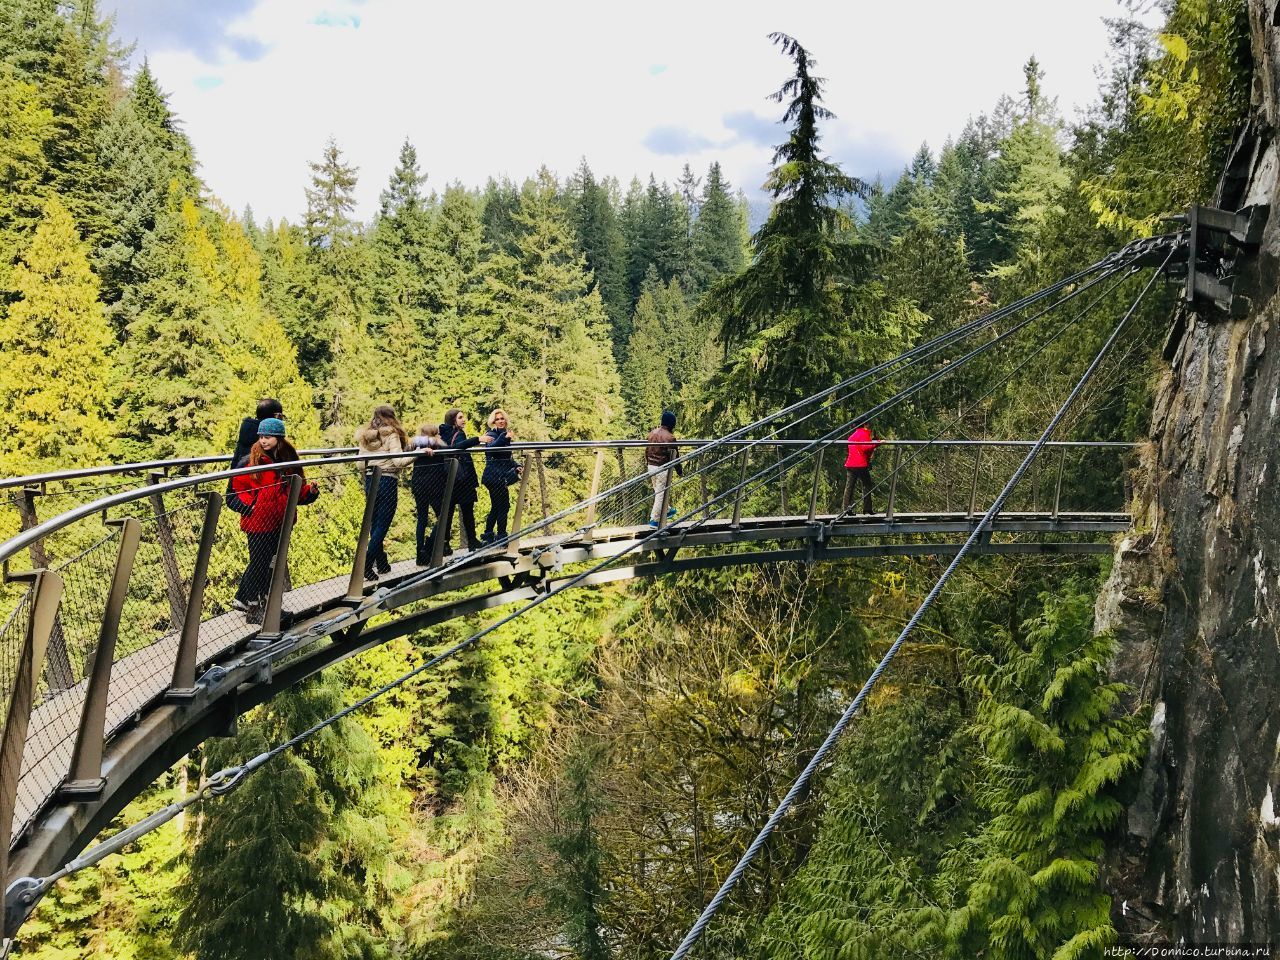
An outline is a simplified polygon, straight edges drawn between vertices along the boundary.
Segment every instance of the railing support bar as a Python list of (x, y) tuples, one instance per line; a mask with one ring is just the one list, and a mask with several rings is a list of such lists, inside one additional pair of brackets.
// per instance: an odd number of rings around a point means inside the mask
[[(532, 455), (526, 453), (523, 459), (520, 482), (518, 486), (515, 508), (512, 524), (512, 535), (508, 541), (506, 552), (513, 555), (517, 553), (520, 540), (519, 534), (522, 529), (523, 517), (526, 507), (527, 493), (532, 467)], [(586, 536), (590, 537), (589, 529)]]
[(368, 546), (382, 473), (381, 466), (374, 466), (365, 479), (366, 500), (347, 589), (344, 602), (350, 604), (358, 604), (363, 600), (364, 577)]
[(894, 445), (891, 466), (890, 481), (885, 514), (887, 521), (893, 521), (894, 515), (896, 492), (900, 470), (902, 447)]
[(540, 499), (542, 514), (542, 520), (546, 520), (550, 514), (550, 509), (548, 497), (546, 476), (542, 451), (538, 449), (534, 456), (539, 484)]
[(67, 779), (59, 794), (73, 800), (90, 800), (99, 798), (105, 785), (102, 775), (102, 760), (110, 682), (121, 616), (141, 535), (141, 525), (136, 518), (129, 517), (120, 522), (121, 535), (97, 644), (90, 658), (91, 663), (81, 716)]
[(814, 523), (817, 513), (817, 503), (821, 478), (821, 471), (826, 447), (820, 447), (817, 451), (814, 458), (814, 467), (808, 513), (808, 523)]
[(15, 671), (15, 679), (0, 748), (0, 877), (7, 879), (13, 822), (22, 763), (37, 683), (53, 629), (63, 591), (63, 580), (58, 574), (48, 570), (38, 570), (33, 575), (31, 606), (26, 633)]
[(594, 502), (599, 490), (601, 480), (604, 457), (604, 449), (598, 449), (595, 454), (586, 517), (583, 539), (590, 542), (594, 535), (594, 529), (597, 519), (597, 504)]
[(261, 644), (279, 638), (281, 631), (281, 620), (283, 597), (288, 576), (288, 558), (290, 542), (303, 482), (302, 475), (294, 474), (290, 476), (286, 506), (279, 533), (276, 552), (272, 565), (272, 577), (263, 617), (263, 623), (255, 644)]
[[(55, 619), (46, 654), (46, 681), (52, 690), (68, 689), (76, 683), (61, 621), (60, 613)], [(36, 506), (36, 497), (44, 493), (43, 486), (24, 486), (17, 502), (20, 516), (20, 529), (24, 532), (38, 525), (39, 521)], [(47, 569), (49, 565), (44, 540), (36, 540), (28, 547), (33, 570)]]
[(171, 698), (188, 699), (195, 695), (195, 673), (198, 654), (199, 632), (203, 615), (204, 597), (212, 551), (217, 535), (217, 529), (224, 498), (222, 494), (213, 491), (203, 493), (206, 502), (201, 532), (184, 619), (177, 652), (171, 686), (166, 696)]
[[(169, 609), (171, 627), (176, 631), (181, 629), (185, 616), (183, 605), (185, 591), (177, 561), (172, 526), (166, 512), (162, 494), (151, 494), (150, 499), (156, 523), (156, 533), (161, 555), (161, 565), (164, 572)], [(150, 473), (148, 477), (148, 486), (164, 482), (166, 478), (165, 473), (157, 470)]]
[(453, 511), (453, 492), (459, 465), (458, 456), (454, 456), (449, 459), (445, 486), (441, 504), (441, 513), (435, 529), (431, 562), (431, 568), (439, 567), (443, 561), (445, 545), (450, 536)]
[(741, 525), (741, 517), (749, 459), (749, 448), (745, 448), (742, 452), (742, 461), (735, 495), (731, 527), (737, 530)]
[(1057, 520), (1059, 516), (1062, 486), (1066, 453), (1066, 449), (1060, 449), (1058, 459), (1056, 477), (1054, 498), (1052, 512), (1052, 519)]

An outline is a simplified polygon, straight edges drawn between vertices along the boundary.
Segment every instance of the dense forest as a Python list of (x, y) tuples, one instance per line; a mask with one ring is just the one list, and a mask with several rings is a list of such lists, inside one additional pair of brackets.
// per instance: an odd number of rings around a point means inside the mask
[[(280, 396), (298, 446), (345, 445), (379, 402), (416, 424), (457, 405), (479, 417), (501, 404), (524, 440), (634, 436), (670, 407), (689, 433), (720, 433), (1075, 271), (1209, 193), (1249, 99), (1248, 25), (1243, 0), (1165, 0), (1158, 32), (1142, 25), (1140, 3), (1118, 8), (1097, 102), (1078, 118), (1064, 118), (1033, 55), (1005, 98), (967, 119), (939, 150), (925, 145), (892, 183), (858, 177), (822, 155), (822, 83), (809, 50), (779, 35), (778, 76), (761, 78), (761, 94), (782, 82), (768, 220), (749, 234), (746, 199), (714, 163), (673, 183), (537, 170), (522, 182), (434, 185), (406, 140), (371, 223), (353, 216), (358, 173), (331, 140), (300, 178), (306, 213), (296, 224), (229, 212), (200, 180), (197, 152), (147, 63), (118, 45), (92, 0), (0, 0), (0, 461), (4, 476), (105, 462), (226, 451), (258, 396)], [(44, 958), (476, 958), (661, 958), (670, 952), (939, 572), (936, 560), (897, 559), (689, 574), (557, 600), (278, 761), (271, 771), (56, 888), (25, 929), (20, 955)], [(954, 583), (801, 808), (788, 818), (694, 955), (711, 958), (1096, 957), (1117, 938), (1097, 867), (1146, 744), (1147, 719), (1106, 674), (1115, 640), (1092, 632), (1092, 602), (1106, 565), (1086, 556), (975, 561)], [(1017, 358), (994, 353), (975, 374), (879, 425), (897, 436), (1023, 437), (1039, 430), (1116, 321), (1103, 309), (1047, 347), (1031, 369), (991, 391)], [(235, 735), (208, 742), (125, 811), (134, 823), (206, 774), (288, 737), (485, 622), (476, 617), (375, 648), (245, 717)], [(1072, 439), (1141, 438), (1167, 303), (1152, 302), (1069, 423)]]

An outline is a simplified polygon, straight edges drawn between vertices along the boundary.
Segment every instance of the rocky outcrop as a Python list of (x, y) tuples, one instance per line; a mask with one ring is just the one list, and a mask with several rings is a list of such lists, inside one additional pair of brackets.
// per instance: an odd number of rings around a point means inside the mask
[(1260, 254), (1243, 267), (1243, 285), (1253, 301), (1248, 317), (1233, 321), (1208, 312), (1186, 317), (1179, 336), (1167, 346), (1168, 367), (1156, 392), (1151, 432), (1137, 487), (1138, 528), (1120, 546), (1109, 582), (1097, 602), (1098, 625), (1116, 630), (1123, 644), (1115, 670), (1152, 709), (1152, 746), (1126, 814), (1123, 840), (1106, 866), (1106, 883), (1116, 899), (1116, 921), (1124, 931), (1191, 942), (1280, 940), (1280, 471), (1280, 277), (1280, 215), (1276, 144), (1280, 39), (1267, 1), (1251, 0), (1255, 62), (1254, 121), (1233, 155), (1217, 204), (1230, 209), (1254, 202), (1270, 202), (1273, 211)]

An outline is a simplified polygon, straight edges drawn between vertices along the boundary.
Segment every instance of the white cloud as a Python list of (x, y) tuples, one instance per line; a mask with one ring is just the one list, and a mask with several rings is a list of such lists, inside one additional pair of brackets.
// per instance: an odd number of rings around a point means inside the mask
[(405, 135), (411, 137), (435, 189), (454, 179), (476, 185), (491, 175), (523, 178), (544, 163), (563, 177), (586, 155), (598, 176), (655, 175), (673, 181), (687, 158), (697, 169), (718, 158), (733, 184), (756, 189), (769, 165), (770, 123), (781, 111), (765, 97), (787, 77), (791, 65), (765, 37), (773, 29), (793, 34), (810, 49), (827, 81), (826, 103), (840, 118), (826, 126), (826, 147), (856, 176), (894, 172), (924, 140), (937, 148), (972, 115), (990, 109), (1001, 94), (1018, 92), (1023, 61), (1034, 52), (1047, 72), (1046, 85), (1068, 112), (1091, 101), (1097, 88), (1093, 67), (1106, 53), (1104, 17), (1116, 13), (1115, 0), (1080, 0), (1069, 6), (1047, 0), (929, 0), (911, 5), (796, 3), (785, 9), (756, 0), (731, 4), (661, 1), (614, 15), (610, 5), (583, 2), (430, 4), (409, 0), (307, 3), (290, 0), (261, 0), (226, 28), (265, 47), (263, 56), (219, 65), (214, 86), (207, 56), (194, 49), (154, 51), (150, 59), (196, 146), (206, 182), (233, 210), (251, 204), (260, 217), (299, 217), (308, 167), (331, 134), (359, 169), (361, 215), (370, 216)]

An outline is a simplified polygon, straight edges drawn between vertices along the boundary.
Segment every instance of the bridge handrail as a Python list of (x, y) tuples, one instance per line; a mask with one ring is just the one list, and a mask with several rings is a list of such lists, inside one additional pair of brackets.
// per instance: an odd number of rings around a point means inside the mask
[[(185, 476), (111, 494), (68, 510), (15, 535), (0, 545), (0, 565), (6, 567), (16, 555), (47, 537), (83, 519), (148, 497), (261, 471), (263, 467), (255, 466)], [(504, 451), (532, 451), (555, 452), (588, 449), (632, 449), (648, 445), (644, 440), (605, 440), (523, 443), (509, 445)], [(978, 447), (1027, 447), (1033, 441), (1019, 440), (939, 440), (887, 439), (882, 441), (885, 446)], [(812, 444), (823, 446), (843, 445), (847, 440), (837, 438), (829, 440), (782, 439), (764, 441), (738, 440), (716, 441), (687, 439), (676, 442), (680, 446), (695, 448), (714, 443), (726, 445), (791, 447)], [(312, 460), (311, 464), (335, 465), (360, 463), (371, 460), (412, 459), (420, 455), (422, 451), (405, 451), (400, 453), (352, 454), (348, 453)], [(1115, 441), (1057, 441), (1046, 445), (1055, 448), (1134, 448), (1138, 444)], [(463, 450), (443, 450), (440, 455), (477, 454), (486, 452), (482, 446)]]
[[(194, 457), (109, 464), (32, 474), (0, 479), (0, 490), (28, 487), (38, 487), (51, 483), (105, 476), (163, 470), (168, 471), (231, 461), (231, 455), (218, 454)], [(646, 439), (629, 440), (524, 442), (510, 444), (509, 451), (559, 451), (573, 449), (627, 449), (647, 446)], [(318, 461), (335, 456), (355, 454), (358, 447), (334, 447), (330, 448), (311, 448), (298, 451), (300, 457)], [(797, 446), (815, 442), (803, 439), (775, 439), (756, 441), (743, 439), (723, 441), (725, 446), (756, 445), (779, 446)], [(952, 446), (1019, 446), (1030, 442), (1021, 440), (946, 440)], [(686, 438), (675, 441), (677, 447), (698, 448), (718, 441), (702, 438)], [(887, 446), (915, 446), (929, 443), (924, 440), (883, 439), (882, 443)], [(1076, 445), (1123, 447), (1135, 444), (1121, 441), (1079, 441)], [(822, 446), (838, 445), (847, 441), (838, 438), (818, 443)], [(484, 452), (484, 447), (479, 447), (460, 452), (476, 455)], [(390, 455), (380, 454), (377, 458), (384, 459)]]

